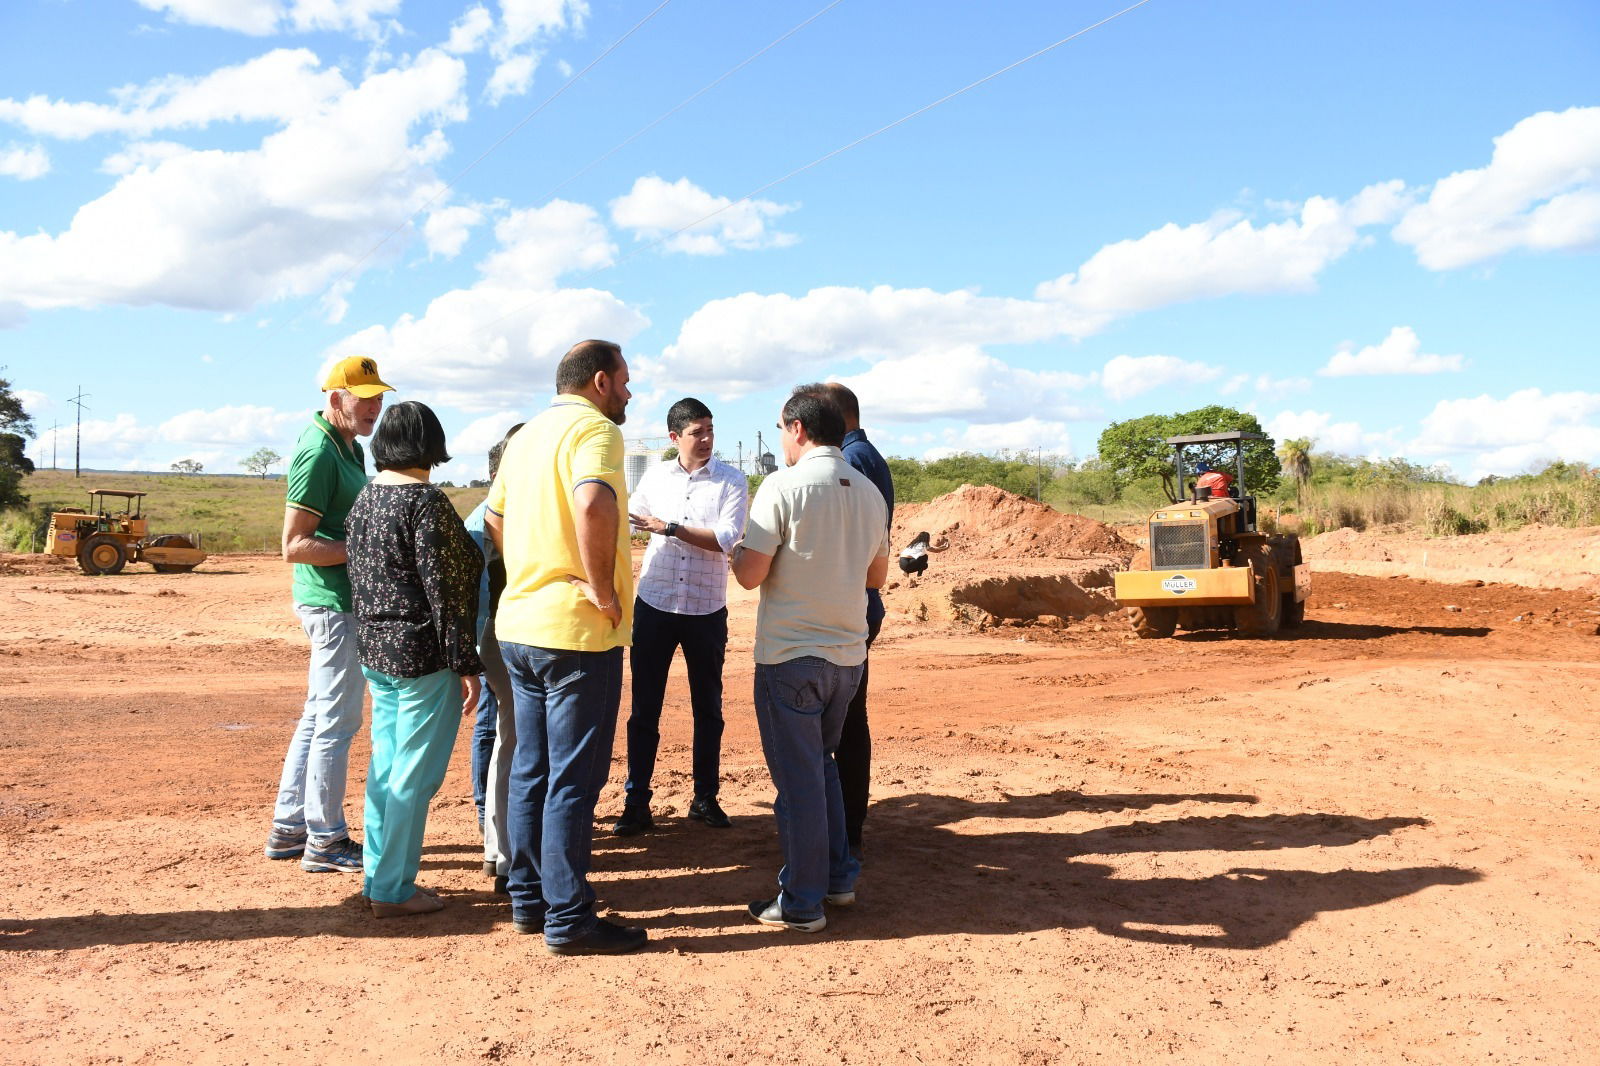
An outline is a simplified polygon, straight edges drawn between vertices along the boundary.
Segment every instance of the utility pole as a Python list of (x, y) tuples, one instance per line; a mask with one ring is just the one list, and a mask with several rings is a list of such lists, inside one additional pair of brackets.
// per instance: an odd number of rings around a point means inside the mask
[(58, 427), (58, 423), (53, 423), (51, 427), (52, 451), (52, 470), (59, 469), (57, 460), (58, 456), (58, 435), (57, 431)]
[(69, 400), (77, 406), (77, 430), (75, 440), (75, 477), (81, 477), (81, 423), (82, 413), (86, 409), (82, 401), (86, 396), (82, 392), (80, 384), (77, 396)]

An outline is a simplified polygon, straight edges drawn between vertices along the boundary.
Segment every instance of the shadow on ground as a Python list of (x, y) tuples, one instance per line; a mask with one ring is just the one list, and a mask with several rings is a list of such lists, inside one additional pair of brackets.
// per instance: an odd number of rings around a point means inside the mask
[[(1128, 940), (1250, 950), (1279, 942), (1320, 914), (1381, 904), (1435, 886), (1472, 884), (1481, 874), (1452, 866), (1326, 871), (1237, 867), (1206, 877), (1129, 877), (1084, 856), (1147, 853), (1156, 869), (1160, 854), (1182, 852), (1261, 852), (1351, 845), (1429, 823), (1417, 817), (1364, 818), (1323, 813), (1199, 815), (1105, 826), (1084, 831), (1008, 828), (1005, 822), (1036, 822), (1067, 814), (1106, 814), (1183, 803), (1254, 804), (1255, 797), (1229, 794), (1096, 796), (1061, 791), (981, 801), (928, 794), (890, 796), (873, 805), (859, 905), (831, 910), (825, 937), (889, 940), (923, 936), (1004, 935), (1081, 927)], [(603, 904), (656, 930), (688, 927), (706, 931), (691, 938), (657, 937), (655, 942), (690, 952), (736, 951), (771, 946), (772, 938), (751, 935), (743, 904), (771, 894), (781, 858), (770, 818), (746, 816), (722, 832), (676, 819), (661, 819), (656, 833), (624, 840), (599, 833), (595, 849), (596, 882)], [(421, 920), (373, 921), (353, 893), (335, 905), (84, 915), (0, 920), (0, 949), (62, 950), (101, 945), (227, 941), (315, 936), (416, 938), (483, 933), (509, 922), (509, 907), (485, 890), (446, 894), (448, 909)], [(475, 848), (429, 844), (425, 866), (479, 866)]]

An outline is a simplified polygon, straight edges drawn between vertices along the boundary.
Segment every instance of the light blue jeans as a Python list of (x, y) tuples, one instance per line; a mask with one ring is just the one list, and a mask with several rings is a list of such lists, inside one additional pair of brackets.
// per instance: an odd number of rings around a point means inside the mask
[(850, 853), (839, 774), (834, 758), (849, 705), (862, 677), (863, 666), (838, 666), (819, 657), (805, 656), (774, 665), (757, 664), (754, 679), (755, 710), (765, 758), (777, 792), (774, 810), (784, 862), (778, 878), (783, 912), (806, 921), (822, 915), (825, 894), (853, 891), (862, 866)]
[(363, 667), (373, 699), (370, 758), (365, 802), (364, 891), (371, 900), (387, 903), (405, 903), (415, 892), (429, 802), (437, 793), (445, 777), (462, 715), (461, 678), (447, 669), (414, 678), (401, 678)]
[(354, 615), (326, 608), (295, 604), (295, 610), (311, 643), (307, 698), (285, 758), (273, 819), (275, 828), (283, 833), (307, 832), (310, 845), (319, 848), (349, 836), (344, 807), (350, 744), (361, 725), (366, 684), (359, 665)]

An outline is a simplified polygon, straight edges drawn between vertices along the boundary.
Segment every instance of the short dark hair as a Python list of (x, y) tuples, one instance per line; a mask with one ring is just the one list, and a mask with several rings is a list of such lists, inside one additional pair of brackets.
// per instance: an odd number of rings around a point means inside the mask
[(443, 427), (434, 412), (427, 406), (417, 401), (404, 401), (387, 408), (371, 440), (371, 450), (375, 467), (378, 471), (417, 468), (430, 469), (450, 461)]
[(824, 384), (801, 385), (795, 389), (782, 409), (782, 417), (785, 424), (798, 420), (805, 430), (808, 438), (817, 445), (841, 447), (846, 430), (844, 417)]
[(858, 399), (852, 390), (840, 382), (828, 382), (823, 386), (843, 415), (847, 423), (860, 421), (860, 409)]
[(557, 368), (556, 381), (556, 392), (564, 394), (578, 392), (587, 387), (598, 373), (615, 373), (622, 359), (621, 347), (613, 342), (590, 339), (575, 344), (562, 358)]
[(673, 404), (667, 413), (667, 427), (672, 434), (680, 434), (690, 422), (713, 417), (712, 412), (701, 400), (687, 396)]
[(511, 439), (526, 423), (518, 423), (509, 429), (501, 440), (491, 447), (488, 453), (488, 477), (490, 481), (494, 480), (497, 474), (499, 465), (505, 449)]

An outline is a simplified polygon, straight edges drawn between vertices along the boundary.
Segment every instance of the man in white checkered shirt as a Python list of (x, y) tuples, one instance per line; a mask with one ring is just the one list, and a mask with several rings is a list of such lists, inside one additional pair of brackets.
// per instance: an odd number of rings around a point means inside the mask
[(692, 768), (694, 796), (687, 816), (716, 829), (731, 825), (717, 801), (722, 731), (722, 676), (727, 638), (728, 554), (743, 534), (748, 506), (748, 481), (742, 473), (713, 455), (714, 431), (711, 411), (698, 399), (684, 398), (669, 408), (666, 424), (679, 456), (649, 469), (628, 497), (632, 527), (653, 533), (642, 564), (636, 594), (630, 664), (633, 697), (627, 726), (628, 771), (623, 812), (612, 830), (626, 837), (653, 829), (651, 781), (660, 739), (659, 725), (668, 673), (675, 650), (681, 646), (688, 677), (693, 717)]

